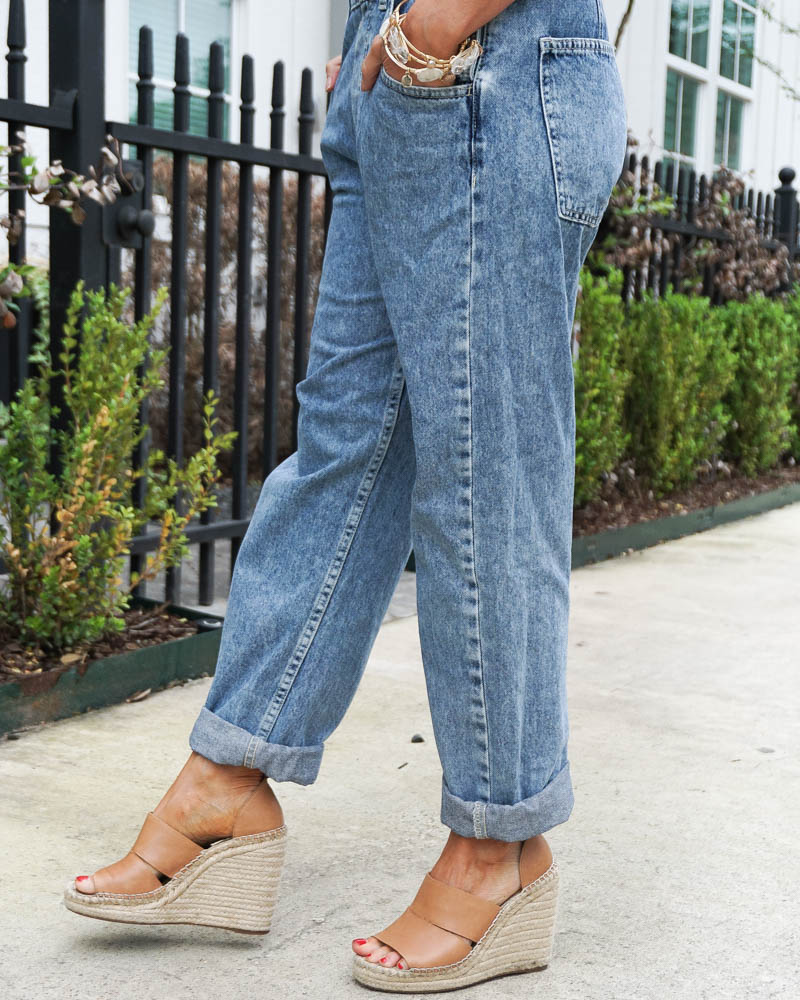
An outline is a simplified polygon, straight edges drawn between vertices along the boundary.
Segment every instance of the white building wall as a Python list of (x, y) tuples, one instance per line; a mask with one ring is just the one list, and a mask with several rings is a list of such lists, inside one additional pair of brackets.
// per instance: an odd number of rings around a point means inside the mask
[[(753, 64), (753, 88), (742, 87), (718, 76), (719, 45), (719, 26), (722, 14), (722, 0), (713, 2), (708, 68), (696, 67), (669, 54), (670, 0), (638, 0), (619, 46), (617, 58), (625, 88), (629, 127), (640, 142), (641, 153), (657, 160), (663, 153), (665, 95), (667, 66), (672, 66), (680, 72), (692, 76), (702, 83), (698, 104), (697, 164), (700, 171), (709, 173), (713, 168), (717, 81), (725, 90), (746, 100), (742, 131), (741, 173), (749, 185), (768, 192), (778, 185), (778, 170), (788, 164), (800, 172), (800, 101), (793, 99), (784, 92), (776, 75), (756, 59)], [(800, 91), (800, 35), (786, 33), (759, 13), (756, 22), (756, 54), (776, 66), (795, 90)], [(770, 6), (778, 19), (800, 30), (800, 4), (795, 0), (775, 0)], [(610, 39), (614, 40), (629, 0), (604, 0)]]

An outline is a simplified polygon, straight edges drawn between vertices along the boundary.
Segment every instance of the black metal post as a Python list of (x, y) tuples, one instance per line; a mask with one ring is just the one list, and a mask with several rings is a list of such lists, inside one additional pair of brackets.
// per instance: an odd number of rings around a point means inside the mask
[[(265, 479), (277, 464), (281, 350), (281, 306), (283, 183), (283, 169), (272, 167), (269, 176), (269, 194), (267, 252), (266, 354), (265, 391), (263, 437), (263, 475)], [(285, 94), (283, 61), (277, 61), (273, 67), (270, 149), (282, 151), (284, 144)]]
[[(252, 293), (253, 211), (253, 165), (241, 164), (239, 168), (239, 181), (237, 258), (236, 327), (235, 339), (236, 353), (233, 407), (234, 413), (234, 425), (237, 435), (234, 445), (232, 501), (232, 519), (243, 520), (249, 516), (248, 491), (248, 430)], [(252, 57), (245, 55), (242, 60), (241, 79), (240, 142), (252, 145), (254, 141), (255, 107), (255, 95), (254, 62)], [(232, 575), (241, 542), (240, 537), (231, 540), (230, 571)]]
[[(299, 402), (296, 392), (296, 385), (305, 378), (309, 320), (308, 309), (309, 262), (311, 219), (311, 174), (301, 170), (298, 174), (297, 194), (294, 347), (294, 360), (293, 373), (295, 390), (293, 394), (292, 449), (296, 451), (299, 413)], [(299, 123), (299, 153), (310, 155), (314, 122), (314, 108), (312, 74), (311, 69), (305, 68), (302, 72)]]
[[(62, 161), (65, 167), (85, 174), (90, 164), (97, 164), (105, 139), (104, 30), (105, 0), (49, 0), (49, 74), (51, 102), (55, 91), (77, 91), (72, 129), (50, 129), (50, 158)], [(82, 225), (76, 225), (62, 209), (52, 208), (50, 212), (50, 333), (51, 355), (56, 366), (63, 347), (63, 326), (71, 292), (80, 278), (91, 289), (102, 287), (106, 281), (106, 257), (102, 234), (102, 218), (100, 206), (90, 202), (86, 205), (86, 218)], [(54, 378), (50, 404), (60, 409), (53, 422), (56, 429), (65, 429), (68, 420), (63, 408), (63, 382)], [(51, 457), (51, 470), (60, 471), (60, 457), (54, 453)]]
[[(24, 0), (11, 0), (9, 7), (8, 32), (7, 36), (8, 50), (6, 57), (8, 68), (7, 80), (9, 98), (25, 101), (25, 86), (26, 40)], [(24, 223), (17, 242), (9, 247), (9, 258), (12, 263), (20, 264), (24, 262), (26, 254), (26, 237)], [(8, 193), (10, 215), (25, 209), (26, 193), (21, 190), (13, 190)], [(8, 122), (8, 145), (14, 145), (17, 141), (17, 134), (24, 131), (24, 125), (14, 122)], [(15, 155), (9, 159), (9, 171), (15, 173), (21, 171), (21, 155)]]
[[(21, 300), (16, 327), (0, 331), (0, 401), (9, 403), (27, 375), (27, 359), (30, 352), (29, 337), (32, 311), (23, 307), (31, 301)], [(7, 81), (9, 98), (24, 101), (25, 95), (25, 64), (26, 60), (25, 15), (24, 0), (11, 0), (9, 7), (8, 24)], [(16, 243), (9, 244), (9, 262), (16, 264), (24, 264), (26, 252), (26, 233), (23, 215)], [(26, 194), (25, 190), (11, 190), (8, 194), (9, 214), (14, 217), (25, 209)], [(8, 145), (16, 145), (18, 133), (24, 132), (24, 126), (18, 122), (8, 121)], [(21, 155), (9, 156), (8, 169), (12, 180), (21, 170)]]
[(784, 167), (779, 172), (779, 178), (781, 185), (775, 189), (774, 213), (775, 225), (775, 238), (781, 241), (788, 247), (791, 256), (798, 247), (798, 205), (797, 192), (792, 183), (796, 175), (795, 170), (790, 167)]
[[(170, 335), (168, 437), (167, 454), (181, 466), (184, 456), (184, 412), (187, 318), (187, 284), (186, 265), (188, 249), (189, 159), (187, 153), (177, 152), (173, 154), (171, 275), (170, 282)], [(176, 133), (188, 133), (190, 122), (190, 57), (188, 36), (181, 33), (176, 36), (175, 53), (173, 128)], [(173, 603), (179, 603), (182, 579), (182, 565), (167, 568), (165, 584), (165, 597)], [(174, 501), (179, 513), (183, 510), (183, 498), (180, 491)]]
[[(209, 390), (218, 395), (219, 384), (218, 367), (220, 283), (220, 246), (222, 235), (222, 162), (221, 158), (209, 156), (207, 162), (205, 273), (203, 380), (204, 399)], [(210, 138), (223, 138), (225, 104), (224, 97), (225, 76), (224, 49), (220, 42), (213, 42), (209, 54), (209, 87), (207, 129)], [(200, 544), (199, 589), (199, 603), (210, 606), (214, 599), (214, 575), (215, 561), (214, 540)], [(201, 513), (201, 524), (211, 524), (213, 520), (213, 509)]]
[[(152, 126), (154, 119), (154, 96), (155, 86), (153, 82), (154, 65), (153, 32), (148, 26), (141, 26), (139, 35), (137, 97), (137, 123)], [(146, 236), (143, 240), (142, 248), (136, 252), (134, 298), (135, 320), (139, 321), (149, 312), (151, 305), (152, 263), (151, 238)], [(141, 403), (139, 417), (141, 425), (148, 429), (136, 447), (133, 457), (134, 467), (142, 467), (148, 459), (151, 434), (149, 426), (149, 401), (146, 397)], [(152, 206), (152, 192), (153, 148), (141, 146), (137, 148), (137, 156), (142, 164), (144, 180), (143, 208), (150, 210)], [(133, 502), (140, 510), (145, 504), (147, 487), (146, 476), (136, 480), (132, 493)], [(132, 553), (130, 559), (130, 573), (141, 573), (146, 565), (142, 554)], [(133, 589), (133, 595), (141, 597), (146, 596), (146, 583)], [(138, 372), (141, 379), (144, 375), (145, 363)]]

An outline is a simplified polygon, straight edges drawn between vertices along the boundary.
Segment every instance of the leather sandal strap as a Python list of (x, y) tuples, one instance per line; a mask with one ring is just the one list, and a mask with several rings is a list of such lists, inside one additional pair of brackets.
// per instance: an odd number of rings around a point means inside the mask
[(410, 969), (452, 964), (466, 957), (471, 950), (470, 944), (459, 937), (448, 934), (432, 933), (434, 929), (429, 922), (416, 914), (409, 907), (399, 918), (374, 937), (402, 956)]
[(202, 852), (203, 848), (165, 822), (153, 813), (149, 812), (131, 850), (135, 854), (145, 862), (166, 876), (173, 877), (178, 871)]
[(427, 874), (410, 908), (418, 916), (437, 926), (475, 942), (481, 938), (500, 911), (500, 907), (488, 900), (442, 882)]

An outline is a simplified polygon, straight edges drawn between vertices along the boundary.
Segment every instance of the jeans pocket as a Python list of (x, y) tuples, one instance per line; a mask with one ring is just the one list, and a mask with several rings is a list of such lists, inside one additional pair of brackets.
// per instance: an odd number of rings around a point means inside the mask
[(430, 86), (415, 84), (406, 86), (399, 80), (391, 76), (382, 64), (379, 73), (379, 81), (390, 89), (402, 94), (414, 101), (418, 100), (435, 99), (460, 98), (470, 94), (472, 87), (472, 80), (464, 82), (441, 86)]
[(615, 58), (615, 48), (608, 39), (597, 37), (543, 37), (539, 39), (539, 62), (541, 99), (552, 163), (559, 217), (589, 226), (599, 225), (615, 184), (623, 168), (627, 142), (626, 106), (621, 79)]

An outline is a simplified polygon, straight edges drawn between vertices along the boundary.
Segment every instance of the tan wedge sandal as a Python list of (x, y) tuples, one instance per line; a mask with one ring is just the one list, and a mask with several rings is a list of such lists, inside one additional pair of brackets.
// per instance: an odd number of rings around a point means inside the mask
[[(533, 880), (533, 851), (525, 849), (532, 841), (523, 844), (520, 860), (521, 889), (500, 906), (427, 875), (411, 906), (385, 930), (373, 936), (402, 956), (408, 968), (387, 968), (355, 955), (353, 977), (363, 985), (384, 991), (406, 993), (424, 993), (452, 990), (504, 975), (529, 971), (545, 967), (551, 959), (558, 897), (559, 874), (555, 859), (545, 872)], [(450, 932), (448, 945), (442, 949), (442, 935), (436, 933), (436, 927)]]
[(267, 933), (270, 928), (285, 853), (286, 825), (264, 831), (264, 825), (275, 820), (275, 804), (264, 779), (239, 809), (234, 819), (231, 836), (203, 847), (173, 828), (152, 812), (148, 814), (130, 852), (156, 869), (166, 881), (158, 888), (143, 893), (127, 894), (104, 891), (83, 894), (72, 883), (65, 889), (64, 902), (67, 908), (82, 915), (112, 921), (141, 924), (189, 924), (219, 927), (246, 933)]

